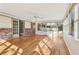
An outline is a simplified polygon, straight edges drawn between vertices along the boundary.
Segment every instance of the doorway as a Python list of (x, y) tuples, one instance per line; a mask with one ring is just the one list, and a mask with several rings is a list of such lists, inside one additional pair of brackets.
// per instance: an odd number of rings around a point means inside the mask
[(23, 36), (24, 34), (24, 21), (23, 20), (19, 20), (19, 36)]

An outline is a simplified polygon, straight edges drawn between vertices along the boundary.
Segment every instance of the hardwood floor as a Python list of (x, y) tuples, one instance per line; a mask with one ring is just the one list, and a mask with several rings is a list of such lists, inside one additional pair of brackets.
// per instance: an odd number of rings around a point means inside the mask
[[(36, 35), (34, 36), (22, 37), (24, 36), (10, 40), (7, 41), (12, 44), (13, 45), (14, 45), (22, 49), (23, 50), (22, 54), (25, 55), (69, 55), (70, 54), (67, 48), (63, 39), (64, 38), (59, 36), (58, 39), (51, 39), (47, 36)], [(17, 54), (16, 52), (15, 55)], [(17, 51), (18, 51), (18, 50), (17, 49)]]

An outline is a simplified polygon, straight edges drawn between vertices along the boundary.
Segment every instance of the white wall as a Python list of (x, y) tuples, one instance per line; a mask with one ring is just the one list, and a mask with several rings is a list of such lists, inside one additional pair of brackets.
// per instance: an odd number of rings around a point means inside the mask
[[(75, 55), (79, 55), (79, 40), (78, 42), (79, 38), (78, 40), (78, 34), (77, 36), (78, 32), (78, 22), (75, 22), (74, 25), (74, 36), (68, 34), (69, 32), (69, 25), (67, 25), (68, 21), (67, 20), (69, 19), (66, 19), (63, 24), (63, 30), (64, 36), (64, 40), (69, 50), (70, 54)], [(78, 6), (75, 7), (76, 11), (75, 9), (76, 12), (75, 13), (75, 21), (78, 20)], [(65, 26), (66, 25), (68, 26)]]
[(12, 22), (11, 18), (6, 17), (2, 16), (0, 16), (0, 28), (12, 28)]
[(31, 23), (30, 22), (26, 22), (25, 20), (25, 28), (31, 28)]

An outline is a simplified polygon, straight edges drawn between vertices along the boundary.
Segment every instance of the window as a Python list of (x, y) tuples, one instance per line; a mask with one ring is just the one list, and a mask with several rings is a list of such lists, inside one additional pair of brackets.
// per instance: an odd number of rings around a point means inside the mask
[(79, 38), (79, 19), (78, 22), (78, 27), (77, 25), (78, 29), (78, 40)]
[(61, 24), (58, 28), (59, 31), (63, 31), (63, 26)]
[(79, 38), (79, 3), (78, 5), (78, 40)]
[(69, 14), (68, 19), (69, 24), (68, 22), (69, 29), (69, 34), (71, 34), (71, 14)]
[(38, 30), (41, 31), (54, 31), (52, 29), (56, 27), (56, 23), (38, 23)]
[(70, 35), (74, 35), (74, 11), (73, 9), (70, 13), (69, 23), (70, 29), (69, 28), (70, 32)]
[(75, 34), (74, 33), (74, 11), (72, 11), (71, 14), (71, 35)]
[(13, 21), (13, 34), (18, 34), (18, 21), (14, 20)]

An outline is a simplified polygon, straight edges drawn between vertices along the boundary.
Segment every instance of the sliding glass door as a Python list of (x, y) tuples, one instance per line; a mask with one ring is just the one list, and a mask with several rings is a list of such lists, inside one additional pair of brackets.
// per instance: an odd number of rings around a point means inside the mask
[(25, 24), (23, 20), (19, 20), (13, 19), (13, 37), (17, 37), (22, 36), (24, 35), (24, 31), (25, 25), (23, 24)]
[(18, 37), (19, 35), (19, 27), (18, 20), (13, 20), (13, 37)]

